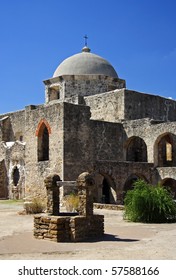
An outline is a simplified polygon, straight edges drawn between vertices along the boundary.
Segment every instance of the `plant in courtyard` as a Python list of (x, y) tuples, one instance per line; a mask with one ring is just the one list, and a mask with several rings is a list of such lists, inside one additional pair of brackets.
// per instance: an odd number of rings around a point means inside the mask
[(77, 211), (78, 207), (79, 201), (78, 195), (77, 195), (73, 193), (72, 193), (66, 197), (65, 200), (65, 205), (66, 209), (68, 212), (72, 212)]
[(134, 189), (128, 191), (125, 197), (124, 202), (125, 210), (124, 214), (124, 218), (134, 222), (158, 223), (171, 222), (176, 222), (176, 204), (172, 198), (171, 194), (164, 188), (160, 185), (154, 186), (150, 185), (142, 180), (137, 180), (134, 184)]
[(44, 211), (46, 207), (46, 206), (43, 200), (39, 198), (35, 197), (36, 198), (32, 198), (31, 201), (26, 201), (24, 204), (24, 208), (26, 212), (26, 214), (35, 214), (44, 212)]

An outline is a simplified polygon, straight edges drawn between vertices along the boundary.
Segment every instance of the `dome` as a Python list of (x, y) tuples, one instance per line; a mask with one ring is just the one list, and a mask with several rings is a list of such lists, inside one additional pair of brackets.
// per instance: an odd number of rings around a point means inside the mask
[(53, 77), (56, 77), (66, 75), (102, 75), (109, 76), (114, 78), (118, 78), (118, 76), (115, 70), (111, 64), (106, 60), (96, 54), (90, 53), (90, 49), (86, 46), (82, 49), (82, 52), (74, 55), (66, 59), (59, 65), (54, 73)]

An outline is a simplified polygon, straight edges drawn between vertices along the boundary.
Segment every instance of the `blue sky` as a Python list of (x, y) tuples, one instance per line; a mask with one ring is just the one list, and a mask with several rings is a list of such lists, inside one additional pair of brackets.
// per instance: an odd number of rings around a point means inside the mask
[(50, 78), (59, 64), (66, 58), (76, 53), (80, 52), (84, 44), (84, 34), (88, 35), (88, 45), (93, 53), (97, 54), (108, 60), (115, 68), (120, 78), (125, 79), (128, 89), (169, 97), (176, 99), (176, 0), (91, 0), (87, 1), (79, 0), (4, 0), (0, 0), (0, 92), (0, 114), (8, 112), (22, 109), (27, 105), (44, 103), (44, 87), (43, 80)]

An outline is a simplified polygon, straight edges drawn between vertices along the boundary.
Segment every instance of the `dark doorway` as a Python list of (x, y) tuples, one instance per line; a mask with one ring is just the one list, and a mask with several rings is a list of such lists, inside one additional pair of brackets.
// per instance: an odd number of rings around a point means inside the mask
[(110, 189), (109, 184), (106, 178), (105, 177), (103, 181), (102, 196), (102, 202), (108, 204), (110, 203)]
[(162, 184), (162, 186), (166, 188), (170, 193), (174, 200), (176, 200), (176, 180), (175, 180), (171, 178), (168, 178), (164, 180)]

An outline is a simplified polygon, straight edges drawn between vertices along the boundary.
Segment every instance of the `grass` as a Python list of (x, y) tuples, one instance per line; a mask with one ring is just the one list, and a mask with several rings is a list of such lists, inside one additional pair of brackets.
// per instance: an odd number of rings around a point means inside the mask
[(12, 205), (17, 204), (22, 204), (25, 202), (21, 199), (22, 200), (14, 200), (8, 199), (10, 200), (0, 200), (0, 204), (10, 205), (14, 204)]

